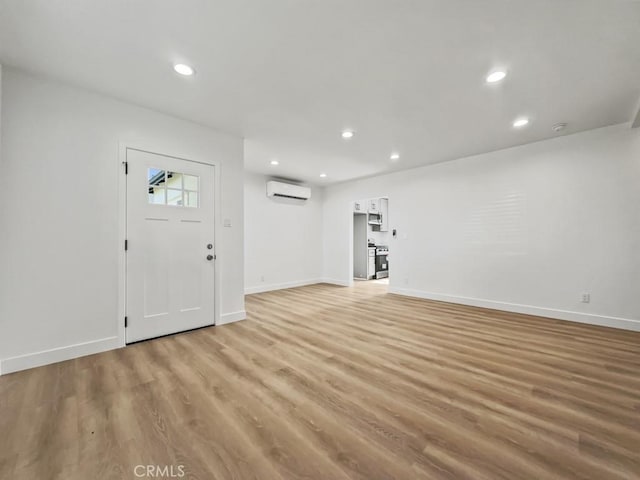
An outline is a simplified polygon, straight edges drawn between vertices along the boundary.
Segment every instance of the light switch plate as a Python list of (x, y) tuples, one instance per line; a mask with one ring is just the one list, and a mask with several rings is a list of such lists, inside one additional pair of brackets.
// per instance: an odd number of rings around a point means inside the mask
[(231, 219), (224, 219), (223, 224), (224, 227), (230, 227), (232, 226), (231, 221)]

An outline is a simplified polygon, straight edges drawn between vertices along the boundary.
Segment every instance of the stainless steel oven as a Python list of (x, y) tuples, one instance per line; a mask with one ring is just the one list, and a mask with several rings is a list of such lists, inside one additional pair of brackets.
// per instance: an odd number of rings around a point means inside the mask
[(377, 279), (384, 278), (388, 277), (388, 270), (389, 266), (388, 261), (388, 246), (377, 246), (376, 249), (375, 264), (376, 266), (375, 271), (376, 269), (375, 278)]

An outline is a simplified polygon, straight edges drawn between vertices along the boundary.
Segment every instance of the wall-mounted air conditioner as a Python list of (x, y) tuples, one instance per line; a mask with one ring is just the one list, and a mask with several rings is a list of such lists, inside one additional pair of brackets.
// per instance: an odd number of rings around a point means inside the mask
[(311, 188), (274, 181), (267, 181), (267, 197), (280, 197), (304, 200), (310, 199), (311, 195)]

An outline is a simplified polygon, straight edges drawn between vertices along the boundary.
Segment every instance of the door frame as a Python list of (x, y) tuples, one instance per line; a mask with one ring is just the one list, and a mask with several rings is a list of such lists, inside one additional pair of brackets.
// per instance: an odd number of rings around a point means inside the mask
[[(348, 207), (349, 209), (348, 214), (350, 219), (348, 223), (347, 233), (348, 235), (348, 270), (349, 274), (347, 282), (346, 281), (344, 286), (353, 287), (355, 283), (354, 276), (354, 256), (353, 252), (354, 238), (354, 229), (353, 220), (355, 205), (356, 202), (360, 201), (359, 199), (348, 201)], [(366, 197), (367, 201), (372, 199), (381, 198), (386, 198), (390, 202), (390, 196), (387, 194), (383, 194), (378, 196), (372, 196)], [(391, 282), (391, 273), (388, 274), (389, 282)], [(392, 235), (389, 240), (389, 244), (394, 239)], [(392, 231), (390, 228), (389, 232), (391, 235)], [(368, 214), (368, 209), (364, 212)], [(395, 245), (392, 249), (396, 250)]]
[(157, 144), (153, 145), (136, 142), (119, 142), (118, 156), (117, 160), (118, 176), (118, 237), (117, 241), (118, 263), (118, 315), (116, 320), (118, 341), (119, 347), (126, 347), (126, 341), (125, 323), (127, 284), (126, 255), (123, 244), (127, 234), (127, 177), (125, 171), (125, 165), (128, 150), (134, 150), (197, 163), (214, 167), (214, 254), (217, 258), (214, 262), (214, 326), (219, 324), (220, 318), (220, 288), (221, 284), (220, 271), (217, 264), (219, 260), (222, 224), (220, 224), (221, 214), (221, 199), (220, 162), (178, 153), (171, 149), (162, 147)]

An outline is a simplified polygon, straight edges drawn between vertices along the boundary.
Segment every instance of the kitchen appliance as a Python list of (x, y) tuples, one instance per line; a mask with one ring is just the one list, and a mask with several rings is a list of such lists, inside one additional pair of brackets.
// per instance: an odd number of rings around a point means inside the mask
[(382, 224), (382, 219), (380, 214), (373, 214), (369, 214), (368, 224), (374, 226), (381, 226)]
[(377, 246), (375, 249), (375, 279), (388, 278), (388, 266), (389, 268), (388, 259), (388, 246)]
[(370, 279), (376, 278), (376, 261), (377, 257), (376, 255), (377, 247), (368, 247), (368, 259), (367, 278)]

